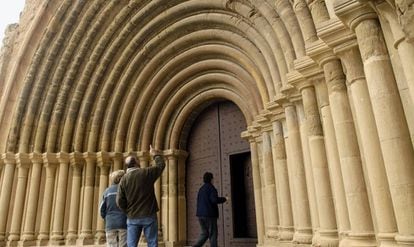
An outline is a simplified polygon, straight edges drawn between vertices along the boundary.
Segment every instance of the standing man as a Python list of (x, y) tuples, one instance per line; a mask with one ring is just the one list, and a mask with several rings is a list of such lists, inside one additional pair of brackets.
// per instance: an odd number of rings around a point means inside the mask
[(127, 247), (127, 223), (126, 225), (127, 218), (126, 214), (119, 209), (116, 203), (116, 197), (118, 189), (118, 185), (121, 179), (125, 173), (124, 170), (118, 170), (110, 173), (110, 178), (112, 181), (112, 185), (105, 190), (103, 194), (102, 200), (100, 206), (100, 211), (101, 217), (105, 219), (105, 224), (107, 247)]
[(148, 247), (158, 247), (158, 232), (157, 211), (159, 210), (154, 190), (154, 184), (161, 174), (165, 167), (165, 163), (162, 156), (150, 146), (150, 155), (155, 159), (155, 166), (141, 168), (134, 156), (129, 156), (124, 160), (128, 168), (126, 174), (122, 179), (118, 188), (117, 203), (120, 208), (127, 213), (127, 241), (128, 247), (136, 247), (139, 241), (141, 233), (143, 230), (148, 243)]
[(198, 240), (194, 247), (201, 247), (209, 238), (210, 242), (210, 247), (217, 247), (217, 239), (218, 233), (217, 229), (218, 209), (218, 205), (227, 201), (227, 198), (223, 197), (218, 197), (218, 193), (216, 189), (212, 183), (213, 178), (213, 174), (209, 172), (206, 172), (203, 177), (204, 184), (199, 190), (197, 198), (197, 209), (196, 216), (198, 217), (200, 226), (201, 228), (201, 232)]

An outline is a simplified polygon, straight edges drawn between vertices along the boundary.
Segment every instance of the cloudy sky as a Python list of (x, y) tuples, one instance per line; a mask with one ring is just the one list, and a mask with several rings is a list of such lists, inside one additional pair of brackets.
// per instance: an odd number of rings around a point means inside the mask
[(4, 32), (7, 25), (9, 24), (18, 22), (20, 13), (23, 9), (25, 0), (0, 0), (0, 44), (2, 44), (2, 41), (4, 36)]

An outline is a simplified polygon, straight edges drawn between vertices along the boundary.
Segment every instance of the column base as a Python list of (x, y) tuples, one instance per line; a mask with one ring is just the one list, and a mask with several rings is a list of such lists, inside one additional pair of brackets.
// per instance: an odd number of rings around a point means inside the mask
[(106, 240), (106, 236), (105, 231), (100, 230), (96, 232), (95, 237), (95, 245), (100, 245), (105, 244)]
[(270, 239), (279, 239), (279, 233), (277, 227), (269, 227), (268, 231), (266, 233), (266, 237)]
[(8, 241), (10, 242), (11, 241), (16, 241), (20, 240), (20, 233), (13, 233), (11, 231), (8, 237)]
[(47, 239), (40, 239), (36, 240), (36, 245), (39, 246), (47, 246), (49, 244), (49, 240)]
[[(147, 242), (140, 241), (138, 244), (138, 247), (147, 247)], [(158, 247), (166, 247), (166, 243), (163, 241), (159, 241), (158, 243)]]
[(414, 236), (412, 235), (403, 235), (397, 234), (399, 235), (396, 235), (395, 239), (397, 242), (399, 244), (403, 246), (414, 246)]
[(30, 239), (23, 239), (23, 236), (21, 241), (18, 241), (18, 242), (17, 246), (19, 247), (23, 247), (32, 246), (36, 245), (37, 241), (34, 238), (33, 236), (33, 238), (29, 240)]
[(320, 237), (320, 246), (323, 247), (338, 247), (339, 245), (339, 241), (338, 234), (337, 230), (321, 230), (319, 231)]
[(184, 247), (185, 245), (185, 243), (177, 241), (166, 241), (165, 243), (165, 247)]
[(354, 233), (350, 232), (348, 235), (347, 241), (347, 245), (343, 245), (343, 246), (356, 247), (375, 247), (378, 245), (377, 244), (374, 233)]
[(64, 245), (65, 241), (64, 240), (63, 232), (52, 232), (52, 237), (51, 235), (50, 241), (51, 245)]
[(7, 242), (6, 246), (9, 247), (17, 247), (18, 245), (18, 240), (11, 240), (7, 241)]
[(77, 246), (92, 245), (94, 244), (94, 239), (92, 235), (93, 234), (81, 234), (80, 238), (76, 240), (76, 244)]
[(77, 237), (78, 237), (75, 231), (71, 231), (69, 232), (68, 232), (66, 236), (65, 245), (75, 245), (76, 243)]
[(312, 229), (310, 228), (303, 228), (301, 229), (296, 229), (296, 230), (293, 236), (293, 243), (300, 244), (311, 244), (313, 236), (312, 235)]
[(294, 228), (292, 227), (279, 227), (279, 239), (282, 241), (291, 241), (293, 238), (294, 232)]
[(378, 239), (379, 245), (381, 247), (394, 247), (399, 246), (396, 241), (395, 238), (397, 234), (398, 233), (380, 233), (376, 235), (377, 241)]
[(18, 242), (25, 242), (32, 241), (36, 240), (36, 237), (34, 232), (27, 232), (23, 233), (23, 234), (21, 238), (21, 241)]

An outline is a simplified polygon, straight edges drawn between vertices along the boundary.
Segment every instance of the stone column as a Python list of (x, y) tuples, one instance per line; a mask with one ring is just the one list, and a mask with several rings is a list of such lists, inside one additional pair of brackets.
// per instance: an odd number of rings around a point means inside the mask
[[(264, 208), (265, 218), (267, 219), (266, 223), (266, 231), (265, 233), (267, 238), (275, 240), (277, 239), (279, 234), (278, 231), (279, 220), (277, 206), (276, 189), (274, 171), (273, 166), (273, 162), (271, 140), (271, 136), (272, 126), (270, 125), (269, 127), (263, 130), (262, 137), (262, 149), (263, 173), (263, 180), (264, 184), (263, 188), (264, 192), (264, 205), (269, 205)], [(274, 206), (268, 206), (272, 204)]]
[(324, 81), (318, 81), (315, 86), (319, 104), (325, 139), (325, 143), (328, 163), (331, 184), (334, 197), (334, 203), (339, 234), (341, 238), (340, 246), (346, 246), (346, 242), (347, 234), (350, 229), (350, 225), (349, 218), (342, 173), (338, 151), (338, 147), (332, 117), (326, 85)]
[[(97, 155), (97, 163), (100, 170), (99, 183), (99, 188), (98, 193), (99, 203), (101, 202), (103, 193), (108, 186), (108, 182), (109, 178), (108, 178), (111, 165), (111, 164), (108, 152), (99, 152)], [(100, 215), (100, 211), (98, 209), (97, 214), (98, 214), (97, 219), (96, 225), (95, 240), (95, 244), (99, 245), (100, 244), (104, 244), (105, 242), (105, 222)]]
[(23, 208), (25, 204), (26, 190), (28, 174), (29, 162), (30, 162), (28, 154), (16, 153), (17, 169), (18, 169), (17, 182), (14, 204), (12, 215), (10, 231), (8, 236), (9, 244), (13, 244), (13, 242), (20, 240), (20, 232), (22, 224)]
[(397, 50), (399, 55), (407, 84), (410, 94), (412, 102), (414, 103), (414, 71), (412, 67), (414, 63), (414, 47), (413, 42), (409, 43), (407, 38), (404, 33), (402, 27), (398, 21), (395, 11), (388, 3), (384, 1), (384, 2), (377, 4), (377, 9), (379, 12), (389, 24), (393, 35), (394, 41), (394, 46)]
[(410, 137), (406, 120), (393, 73), (393, 71), (378, 21), (379, 20), (371, 18), (373, 15), (362, 13), (366, 18), (359, 17), (357, 22), (353, 22), (351, 26), (355, 31), (361, 53), (365, 71), (369, 94), (371, 99), (375, 120), (377, 125), (381, 148), (383, 155), (392, 197), (399, 233), (396, 238), (397, 242), (404, 244), (409, 244), (414, 245), (414, 203), (414, 199), (406, 199), (414, 197), (414, 160), (414, 152)]
[(3, 174), (3, 178), (2, 185), (0, 189), (0, 243), (6, 240), (5, 238), (6, 234), (6, 229), (8, 213), (9, 206), (11, 198), (11, 194), (13, 183), (16, 159), (15, 161), (15, 155), (11, 153), (2, 154), (2, 158), (4, 163)]
[(53, 219), (52, 230), (51, 243), (55, 245), (60, 245), (64, 243), (63, 227), (63, 223), (65, 211), (66, 198), (67, 186), (68, 177), (69, 159), (70, 158), (68, 153), (61, 152), (57, 154), (57, 158), (59, 163), (59, 170), (57, 190), (56, 197), (54, 215)]
[[(180, 243), (179, 238), (179, 204), (178, 193), (179, 171), (179, 165), (180, 161), (182, 167), (188, 153), (180, 150), (169, 150), (165, 153), (168, 159), (168, 167), (167, 165), (168, 172), (163, 172), (168, 174), (167, 187), (168, 191), (167, 196), (168, 194), (168, 210), (168, 225), (167, 229), (164, 229), (164, 235), (167, 235), (166, 239), (168, 239), (168, 246), (179, 246)], [(166, 234), (168, 230), (168, 235)], [(181, 168), (185, 169), (185, 167)]]
[(360, 156), (360, 152), (358, 146), (356, 133), (348, 97), (346, 90), (345, 77), (342, 71), (342, 64), (336, 59), (326, 61), (322, 65), (324, 69), (325, 77), (328, 88), (329, 98), (336, 137), (338, 145), (338, 150), (343, 178), (349, 213), (351, 229), (349, 236), (349, 241), (348, 245), (353, 246), (376, 246), (375, 238), (365, 182), (363, 174), (362, 164)]
[(378, 20), (375, 12), (356, 1), (348, 1), (343, 4), (339, 4), (335, 5), (335, 10), (340, 18), (353, 30), (355, 31), (364, 67), (368, 89), (378, 133), (393, 204), (399, 233), (396, 237), (397, 242), (401, 244), (414, 245), (414, 207), (414, 200), (408, 198), (414, 198), (414, 165), (414, 152), (406, 120), (390, 60)]
[(319, 215), (320, 231), (320, 242), (321, 246), (338, 246), (338, 241), (337, 228), (332, 194), (328, 168), (328, 164), (325, 147), (325, 142), (317, 102), (315, 88), (309, 84), (302, 84), (300, 87), (304, 108), (305, 116), (307, 120), (308, 128), (308, 138), (311, 161), (315, 185), (315, 190)]
[(292, 176), (291, 176), (293, 188), (293, 213), (296, 215), (295, 220), (295, 230), (293, 242), (301, 244), (310, 244), (312, 241), (312, 231), (310, 214), (309, 209), (309, 204), (306, 186), (306, 178), (304, 170), (303, 158), (300, 133), (299, 130), (297, 114), (294, 105), (289, 103), (284, 105), (287, 126), (289, 138), (289, 153), (291, 156), (291, 165), (289, 168), (291, 171)]
[(40, 228), (38, 238), (37, 236), (38, 241), (38, 245), (45, 245), (48, 243), (50, 232), (51, 215), (52, 211), (53, 199), (55, 183), (55, 176), (57, 164), (57, 159), (55, 155), (51, 153), (44, 153), (43, 158), (44, 166), (46, 170), (46, 174), (45, 189), (43, 195), (43, 200), (41, 216), (40, 221)]
[(277, 203), (280, 213), (280, 218), (279, 237), (281, 241), (289, 241), (293, 239), (293, 224), (292, 205), (291, 200), (289, 183), (288, 170), (286, 156), (285, 143), (283, 134), (282, 124), (278, 121), (273, 121), (273, 140), (272, 144), (274, 167), (274, 171), (277, 183), (278, 192), (278, 198)]
[(168, 238), (170, 243), (175, 246), (178, 239), (178, 205), (177, 190), (178, 168), (178, 157), (174, 156), (170, 156), (168, 160), (168, 214)]
[(361, 143), (360, 147), (364, 155), (367, 174), (368, 179), (371, 190), (371, 194), (374, 211), (373, 213), (376, 219), (377, 231), (377, 239), (381, 241), (381, 246), (388, 246), (395, 245), (394, 237), (398, 230), (396, 224), (394, 212), (382, 154), (376, 125), (365, 78), (362, 61), (357, 47), (357, 43), (354, 41), (335, 48), (335, 52), (339, 54), (347, 72), (348, 89), (352, 91), (351, 98), (355, 107), (354, 111)]
[(257, 229), (258, 241), (258, 246), (262, 246), (264, 243), (264, 239), (265, 233), (263, 213), (262, 196), (262, 188), (259, 167), (257, 144), (254, 140), (255, 139), (251, 139), (250, 142), (251, 153), (252, 163), (252, 171), (254, 191), (255, 204), (256, 214)]
[(308, 123), (307, 118), (306, 120), (302, 102), (296, 101), (295, 106), (299, 124), (299, 128), (301, 143), (303, 158), (303, 163), (306, 181), (306, 186), (308, 195), (310, 216), (313, 235), (312, 240), (312, 244), (319, 245), (320, 234), (319, 233), (319, 214), (317, 206), (315, 187), (310, 154), (310, 149), (308, 139), (309, 132)]
[(92, 226), (93, 208), (95, 205), (93, 204), (94, 192), (95, 175), (96, 161), (96, 154), (88, 152), (83, 154), (85, 161), (86, 165), (84, 175), (84, 184), (83, 203), (82, 208), (83, 206), (82, 214), (81, 233), (78, 240), (78, 244), (82, 245), (93, 244)]
[(78, 237), (78, 225), (80, 218), (79, 214), (81, 190), (82, 172), (84, 164), (84, 160), (82, 158), (82, 153), (75, 152), (70, 154), (70, 163), (72, 170), (72, 184), (70, 200), (70, 207), (68, 229), (68, 233), (66, 237), (66, 245), (75, 245)]
[(186, 167), (186, 158), (188, 157), (188, 153), (184, 151), (180, 151), (180, 155), (178, 161), (178, 172), (177, 170), (178, 176), (178, 212), (178, 239), (180, 244), (184, 245), (187, 239), (186, 234), (187, 227), (186, 222), (186, 212), (187, 214), (186, 205), (186, 198), (185, 183), (186, 173), (185, 175)]
[[(140, 152), (139, 152), (136, 154), (138, 158), (140, 167), (148, 167), (150, 164), (150, 156), (148, 152), (144, 151)], [(161, 218), (159, 213), (157, 213), (158, 218), (159, 236), (159, 241), (163, 241), (161, 232), (162, 230), (162, 225)], [(143, 246), (146, 244), (146, 240), (143, 233), (142, 234), (139, 245), (138, 243), (138, 246)], [(155, 187), (156, 198), (159, 203), (160, 199), (158, 196), (157, 188)]]
[(169, 195), (169, 190), (170, 190), (169, 186), (171, 186), (170, 182), (170, 178), (169, 176), (171, 171), (170, 168), (170, 164), (176, 168), (177, 164), (177, 161), (173, 155), (173, 150), (168, 150), (166, 154), (165, 155), (167, 159), (166, 163), (167, 165), (161, 176), (161, 200), (160, 205), (161, 217), (161, 223), (163, 231), (163, 236), (165, 241), (169, 241), (170, 236), (169, 235), (169, 229), (175, 225), (173, 223), (169, 221), (170, 214), (169, 207), (170, 207), (169, 202), (170, 204)]
[(34, 242), (29, 242), (35, 240), (35, 224), (37, 213), (40, 186), (42, 170), (43, 159), (41, 153), (31, 153), (30, 157), (32, 164), (27, 202), (27, 206), (22, 237), (21, 238), (23, 242), (33, 246)]

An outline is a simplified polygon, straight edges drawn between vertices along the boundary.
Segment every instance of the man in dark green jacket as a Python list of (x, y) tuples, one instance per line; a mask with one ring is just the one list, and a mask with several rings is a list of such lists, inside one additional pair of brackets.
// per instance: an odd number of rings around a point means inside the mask
[(164, 158), (150, 146), (150, 153), (155, 161), (155, 166), (141, 168), (134, 156), (129, 156), (124, 160), (128, 167), (127, 172), (122, 179), (118, 187), (117, 202), (119, 208), (127, 214), (127, 243), (128, 247), (136, 247), (142, 231), (143, 231), (148, 243), (148, 247), (158, 247), (158, 232), (157, 211), (159, 210), (154, 190), (154, 184), (161, 174), (165, 167)]

